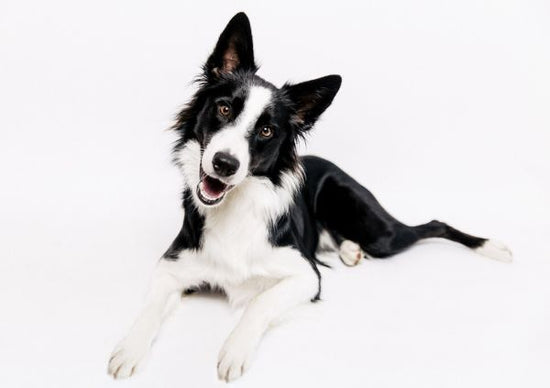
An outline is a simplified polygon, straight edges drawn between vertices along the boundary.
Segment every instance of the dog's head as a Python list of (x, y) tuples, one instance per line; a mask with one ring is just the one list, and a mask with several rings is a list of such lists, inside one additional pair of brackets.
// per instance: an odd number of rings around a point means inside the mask
[(282, 172), (294, 172), (300, 167), (296, 149), (297, 140), (307, 132), (331, 103), (341, 84), (341, 76), (332, 75), (293, 85), (287, 84), (279, 88), (257, 76), (254, 58), (252, 37), (249, 20), (244, 13), (239, 13), (232, 18), (220, 36), (214, 50), (204, 66), (199, 89), (190, 103), (179, 115), (175, 128), (180, 133), (180, 140), (176, 146), (176, 152), (181, 151), (189, 141), (196, 141), (200, 146), (200, 165), (197, 169), (196, 187), (190, 188), (196, 191), (196, 196), (204, 206), (213, 206), (222, 202), (227, 192), (250, 176), (265, 177), (278, 185)]

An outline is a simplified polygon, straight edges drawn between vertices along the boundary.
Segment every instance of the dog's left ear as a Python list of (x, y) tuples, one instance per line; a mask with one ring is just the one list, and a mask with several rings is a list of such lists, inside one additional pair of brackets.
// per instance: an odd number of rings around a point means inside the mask
[(212, 76), (216, 78), (225, 73), (231, 73), (239, 69), (250, 70), (255, 71), (257, 68), (254, 62), (253, 44), (250, 23), (248, 17), (242, 12), (235, 15), (230, 21), (220, 36), (213, 52), (208, 59), (205, 68), (208, 77)]
[(341, 85), (342, 79), (340, 75), (330, 75), (324, 77), (293, 85), (285, 85), (286, 93), (289, 98), (292, 102), (294, 107), (294, 111), (292, 115), (292, 120), (303, 130), (307, 130), (311, 128), (319, 117), (328, 107), (332, 102)]

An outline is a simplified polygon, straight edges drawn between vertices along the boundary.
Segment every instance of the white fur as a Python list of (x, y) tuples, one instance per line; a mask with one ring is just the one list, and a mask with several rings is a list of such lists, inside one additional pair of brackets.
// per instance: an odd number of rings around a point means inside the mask
[[(188, 141), (179, 151), (176, 160), (177, 160), (177, 164), (180, 168), (184, 179), (184, 188), (189, 188), (192, 192), (196, 188), (200, 180), (201, 150), (200, 145), (198, 141)], [(196, 195), (194, 199), (196, 203), (200, 202)]]
[(512, 253), (504, 244), (498, 241), (494, 240), (487, 240), (483, 245), (475, 249), (476, 252), (482, 255), (499, 261), (506, 262), (512, 262), (513, 258)]
[[(291, 308), (314, 297), (318, 288), (318, 279), (311, 266), (296, 249), (288, 247), (273, 247), (268, 240), (270, 226), (280, 214), (287, 211), (303, 179), (302, 170), (295, 172), (284, 172), (281, 177), (281, 186), (275, 186), (269, 179), (248, 176), (229, 193), (218, 207), (203, 207), (195, 196), (195, 201), (205, 218), (202, 240), (202, 247), (198, 250), (183, 250), (176, 261), (160, 260), (153, 279), (150, 295), (141, 314), (127, 336), (117, 346), (109, 363), (109, 373), (116, 377), (128, 377), (141, 366), (157, 333), (169, 299), (183, 290), (205, 282), (224, 289), (233, 304), (248, 304), (240, 321), (226, 341), (219, 355), (218, 372), (219, 378), (229, 381), (239, 377), (249, 366), (255, 349), (269, 324)], [(190, 141), (180, 152), (178, 159), (188, 187), (194, 188), (199, 181), (200, 147), (196, 141)]]
[(320, 232), (319, 237), (318, 248), (318, 252), (329, 251), (336, 251), (337, 249), (336, 243), (332, 237), (326, 229), (324, 229)]
[(356, 266), (365, 255), (361, 249), (359, 245), (352, 241), (348, 240), (344, 240), (340, 245), (339, 250), (339, 255), (341, 259), (346, 265), (351, 266)]
[(139, 317), (135, 322), (127, 336), (120, 341), (112, 352), (108, 367), (108, 372), (116, 378), (124, 378), (129, 377), (141, 368), (147, 359), (150, 347), (159, 329), (166, 311), (170, 298), (174, 296), (179, 287), (179, 285), (175, 278), (161, 268), (157, 268), (152, 283), (146, 302)]
[(247, 176), (250, 159), (248, 135), (254, 128), (258, 119), (272, 99), (272, 93), (269, 89), (259, 86), (252, 86), (245, 101), (243, 109), (234, 122), (232, 122), (224, 127), (214, 135), (206, 147), (202, 160), (202, 166), (205, 173), (211, 176), (216, 176), (212, 162), (214, 155), (218, 152), (227, 152), (233, 156), (239, 161), (240, 165), (236, 173), (223, 181), (230, 185), (234, 185), (238, 184)]

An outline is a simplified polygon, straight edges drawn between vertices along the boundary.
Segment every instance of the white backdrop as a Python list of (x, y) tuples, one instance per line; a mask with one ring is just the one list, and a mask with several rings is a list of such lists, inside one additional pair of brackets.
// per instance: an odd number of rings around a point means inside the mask
[(112, 381), (105, 372), (111, 349), (128, 328), (139, 309), (153, 266), (179, 230), (181, 215), (179, 200), (181, 179), (169, 160), (173, 135), (165, 129), (193, 89), (190, 84), (229, 18), (242, 9), (251, 19), (260, 74), (277, 85), (335, 73), (343, 75), (343, 88), (311, 136), (306, 151), (330, 158), (365, 184), (393, 214), (408, 224), (423, 223), (435, 217), (471, 233), (504, 240), (516, 254), (512, 266), (495, 262), (448, 242), (425, 242), (389, 261), (365, 261), (357, 268), (345, 268), (333, 257), (334, 269), (326, 273), (322, 302), (307, 308), (295, 319), (268, 334), (249, 373), (233, 385), (240, 387), (548, 387), (550, 352), (550, 70), (550, 4), (546, 1), (357, 1), (353, 2), (155, 1), (3, 1), (0, 10), (0, 382), (5, 387), (218, 387), (215, 368), (218, 350), (238, 316), (221, 298), (193, 297), (181, 303), (156, 342), (152, 358), (143, 373), (125, 382)]

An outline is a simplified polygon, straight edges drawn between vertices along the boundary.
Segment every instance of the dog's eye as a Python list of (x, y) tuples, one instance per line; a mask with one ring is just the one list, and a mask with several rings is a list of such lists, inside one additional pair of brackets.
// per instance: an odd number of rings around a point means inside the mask
[(231, 109), (228, 104), (222, 103), (218, 105), (218, 111), (220, 115), (227, 118), (228, 117), (230, 117), (231, 113)]
[(260, 131), (260, 136), (265, 139), (271, 138), (273, 136), (274, 132), (272, 127), (268, 126), (263, 126)]

